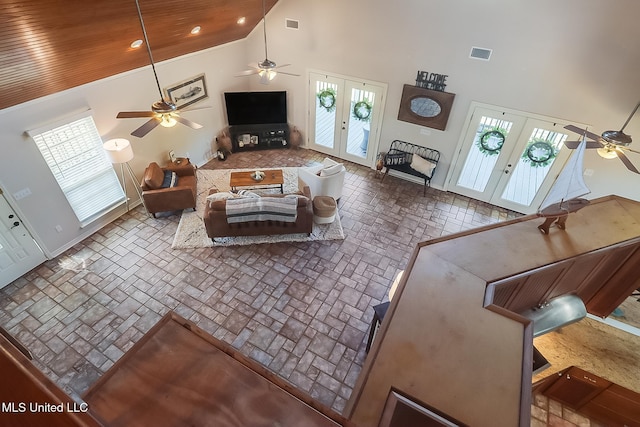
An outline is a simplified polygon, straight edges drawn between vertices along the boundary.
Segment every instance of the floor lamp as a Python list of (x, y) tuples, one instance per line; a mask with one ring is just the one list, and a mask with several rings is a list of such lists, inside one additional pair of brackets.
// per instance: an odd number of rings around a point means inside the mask
[(118, 138), (106, 141), (103, 146), (111, 163), (120, 165), (120, 171), (123, 189), (125, 193), (127, 213), (129, 210), (127, 190), (124, 171), (126, 166), (129, 176), (137, 192), (141, 202), (148, 213), (138, 181), (129, 164), (134, 156), (130, 142), (126, 139)]

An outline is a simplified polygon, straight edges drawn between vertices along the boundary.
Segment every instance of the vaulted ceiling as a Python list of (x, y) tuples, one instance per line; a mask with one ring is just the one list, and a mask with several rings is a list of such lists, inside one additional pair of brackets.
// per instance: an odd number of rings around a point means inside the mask
[[(47, 95), (150, 64), (145, 45), (137, 49), (130, 48), (132, 41), (143, 38), (135, 0), (0, 0), (2, 11), (0, 15), (0, 109), (5, 108)], [(262, 19), (262, 0), (139, 0), (141, 10), (154, 60), (157, 62), (244, 38)], [(270, 10), (277, 0), (266, 0), (266, 10)], [(200, 34), (192, 35), (191, 29), (196, 26), (201, 26)], [(242, 17), (246, 18), (244, 25), (236, 22)]]

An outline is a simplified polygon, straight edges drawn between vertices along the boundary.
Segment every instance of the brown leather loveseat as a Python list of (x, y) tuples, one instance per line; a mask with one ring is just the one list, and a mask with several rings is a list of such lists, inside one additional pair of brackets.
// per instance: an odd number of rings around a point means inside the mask
[[(313, 210), (310, 190), (308, 186), (304, 186), (298, 194), (297, 200), (296, 215), (295, 222), (286, 222), (273, 220), (259, 221), (251, 221), (232, 223), (227, 222), (226, 200), (207, 201), (204, 212), (203, 218), (207, 234), (212, 240), (217, 237), (242, 236), (273, 235), (283, 234), (304, 233), (311, 234), (313, 226)], [(272, 197), (281, 198), (287, 195), (269, 195), (262, 198)], [(211, 189), (209, 195), (219, 192), (216, 189)]]

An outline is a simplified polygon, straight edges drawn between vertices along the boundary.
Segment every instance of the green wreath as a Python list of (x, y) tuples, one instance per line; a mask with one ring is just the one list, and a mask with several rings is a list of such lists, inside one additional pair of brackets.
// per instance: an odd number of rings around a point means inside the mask
[(531, 167), (545, 167), (551, 164), (557, 155), (559, 150), (546, 140), (538, 139), (534, 139), (529, 142), (522, 154), (521, 158), (525, 163), (529, 163)]
[(327, 88), (317, 93), (317, 97), (321, 106), (327, 110), (327, 112), (331, 112), (335, 110), (336, 106), (336, 91), (332, 88)]
[(372, 105), (370, 101), (366, 99), (355, 103), (352, 112), (355, 119), (366, 122), (370, 121), (372, 109)]
[(507, 131), (501, 128), (496, 127), (492, 127), (484, 130), (486, 131), (478, 138), (477, 145), (479, 151), (486, 155), (490, 156), (499, 154), (504, 143), (506, 138), (505, 135)]

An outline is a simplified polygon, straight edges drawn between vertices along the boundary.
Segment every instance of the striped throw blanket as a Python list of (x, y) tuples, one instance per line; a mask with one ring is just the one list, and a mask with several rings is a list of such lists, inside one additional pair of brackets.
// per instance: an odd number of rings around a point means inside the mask
[(226, 200), (226, 214), (228, 223), (236, 223), (252, 221), (265, 221), (269, 220), (295, 223), (297, 214), (297, 198), (293, 197), (273, 198), (275, 197), (246, 197), (244, 198), (235, 198)]

